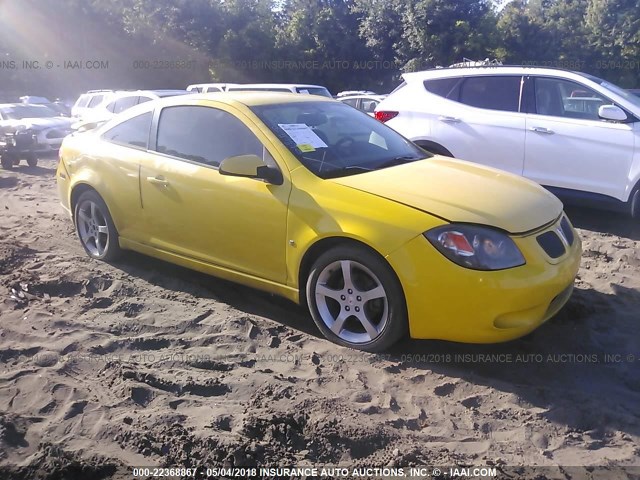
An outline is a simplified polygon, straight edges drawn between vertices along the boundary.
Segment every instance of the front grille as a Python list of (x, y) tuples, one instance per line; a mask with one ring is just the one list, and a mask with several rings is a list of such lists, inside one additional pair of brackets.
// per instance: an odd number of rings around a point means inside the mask
[(569, 246), (573, 245), (574, 239), (575, 241), (573, 230), (567, 218), (568, 217), (563, 217), (560, 225), (563, 233), (567, 242)]
[(566, 252), (565, 247), (562, 241), (555, 231), (547, 231), (537, 237), (537, 242), (547, 254), (550, 257), (554, 259), (562, 256)]

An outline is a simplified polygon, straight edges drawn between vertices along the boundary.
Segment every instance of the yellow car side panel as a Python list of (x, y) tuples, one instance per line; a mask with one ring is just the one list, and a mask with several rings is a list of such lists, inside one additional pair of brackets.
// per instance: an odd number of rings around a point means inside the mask
[[(302, 167), (291, 173), (294, 186), (289, 202), (288, 229), (288, 239), (295, 243), (289, 246), (287, 257), (288, 286), (297, 287), (298, 275), (305, 252), (317, 242), (327, 238), (344, 238), (358, 241), (370, 247), (383, 257), (401, 246), (414, 237), (417, 231), (423, 232), (429, 229), (447, 223), (442, 220), (425, 214), (418, 210), (354, 189), (329, 181), (319, 179)], [(300, 285), (302, 295), (306, 285)]]
[[(139, 224), (141, 216), (139, 181), (139, 157), (149, 154), (142, 151), (102, 141), (92, 135), (82, 135), (64, 142), (62, 152), (64, 156), (66, 169), (70, 177), (67, 195), (60, 198), (66, 198), (69, 206), (72, 191), (77, 185), (85, 184), (96, 190), (107, 204), (116, 227), (121, 236), (136, 239), (135, 233)], [(66, 148), (93, 152), (98, 144), (100, 155), (72, 155)], [(94, 149), (90, 150), (89, 145), (93, 145)]]
[(149, 246), (144, 244), (121, 238), (120, 243), (123, 248), (131, 250), (172, 263), (226, 280), (234, 282), (285, 297), (292, 301), (296, 302), (298, 297), (298, 290), (277, 282), (273, 282), (248, 274), (243, 273), (188, 257)]

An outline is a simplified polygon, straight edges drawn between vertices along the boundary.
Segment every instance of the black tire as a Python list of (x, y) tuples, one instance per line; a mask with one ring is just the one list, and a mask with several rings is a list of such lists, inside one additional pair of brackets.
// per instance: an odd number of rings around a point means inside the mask
[(435, 143), (425, 142), (418, 142), (417, 145), (424, 150), (435, 155), (450, 157), (454, 156), (445, 148)]
[(107, 206), (98, 193), (89, 189), (81, 194), (74, 208), (74, 220), (78, 237), (84, 249), (90, 257), (108, 262), (116, 259), (121, 255), (122, 251), (119, 245), (119, 236)]
[[(306, 284), (306, 298), (308, 307), (315, 324), (326, 338), (338, 344), (355, 349), (371, 352), (378, 352), (386, 350), (407, 334), (408, 328), (407, 313), (404, 295), (399, 281), (390, 266), (379, 256), (361, 247), (348, 245), (336, 247), (326, 252), (317, 259), (312, 268)], [(349, 272), (350, 282), (345, 281), (345, 269)], [(323, 287), (328, 296), (318, 291), (318, 287)], [(365, 323), (374, 329), (366, 330)], [(384, 297), (378, 296), (379, 292), (384, 293)]]
[(635, 190), (631, 197), (630, 204), (630, 212), (632, 217), (637, 220), (640, 220), (640, 187), (635, 189)]
[(0, 163), (4, 169), (9, 170), (13, 168), (14, 164), (14, 158), (9, 155), (5, 154), (0, 157)]
[(29, 154), (26, 158), (27, 164), (31, 167), (37, 167), (38, 163), (38, 159), (36, 155), (34, 154)]

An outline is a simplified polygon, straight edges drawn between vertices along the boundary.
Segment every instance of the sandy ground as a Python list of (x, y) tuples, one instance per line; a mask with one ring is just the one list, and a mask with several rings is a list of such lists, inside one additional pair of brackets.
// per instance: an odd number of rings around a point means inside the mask
[(84, 253), (57, 200), (54, 160), (46, 160), (38, 167), (0, 171), (0, 478), (131, 479), (127, 466), (318, 465), (366, 466), (421, 465), (493, 465), (505, 470), (512, 466), (640, 466), (640, 224), (621, 216), (586, 210), (568, 210), (584, 241), (584, 257), (573, 299), (556, 318), (525, 339), (501, 345), (477, 346), (435, 341), (406, 340), (388, 355), (361, 354), (324, 341), (303, 310), (285, 300), (131, 253), (114, 265), (91, 261)]

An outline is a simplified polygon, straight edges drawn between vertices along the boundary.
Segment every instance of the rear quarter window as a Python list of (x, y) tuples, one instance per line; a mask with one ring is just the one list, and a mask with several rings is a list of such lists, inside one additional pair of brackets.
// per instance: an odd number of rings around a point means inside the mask
[(75, 106), (81, 108), (86, 107), (91, 97), (85, 94), (84, 94), (79, 97), (79, 98), (76, 102)]
[(152, 112), (145, 113), (131, 118), (113, 127), (101, 135), (103, 139), (110, 142), (141, 149), (147, 149), (152, 119)]
[(430, 92), (441, 97), (456, 101), (458, 101), (461, 83), (463, 79), (459, 77), (455, 77), (451, 78), (441, 78), (426, 80), (424, 82), (425, 89)]
[(104, 95), (96, 95), (92, 97), (87, 106), (89, 108), (93, 108), (95, 107), (103, 101), (104, 97)]
[(522, 77), (518, 76), (477, 76), (465, 78), (460, 88), (459, 102), (474, 107), (478, 108), (502, 111), (519, 112), (520, 92)]

